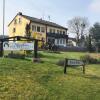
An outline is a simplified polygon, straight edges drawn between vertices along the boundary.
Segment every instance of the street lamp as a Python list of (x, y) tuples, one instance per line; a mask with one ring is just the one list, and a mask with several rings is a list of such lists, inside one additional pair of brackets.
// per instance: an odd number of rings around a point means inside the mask
[(3, 0), (3, 37), (4, 39), (4, 35), (5, 31), (4, 32), (5, 28), (5, 0)]

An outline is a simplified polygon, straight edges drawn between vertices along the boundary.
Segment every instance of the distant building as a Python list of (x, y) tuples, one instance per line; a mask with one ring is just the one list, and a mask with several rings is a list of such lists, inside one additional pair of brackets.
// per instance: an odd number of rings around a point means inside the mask
[(69, 37), (68, 40), (68, 46), (77, 46), (77, 42), (76, 38), (73, 38)]
[(9, 24), (8, 26), (9, 34), (10, 38), (12, 36), (26, 36), (26, 26), (29, 30), (30, 28), (31, 36), (32, 37), (36, 39), (43, 40), (44, 40), (45, 43), (51, 42), (52, 43), (59, 46), (67, 46), (67, 42), (68, 38), (67, 31), (68, 29), (67, 28), (57, 24), (53, 22), (48, 21), (36, 18), (25, 15), (21, 14), (23, 13), (18, 13), (14, 18)]

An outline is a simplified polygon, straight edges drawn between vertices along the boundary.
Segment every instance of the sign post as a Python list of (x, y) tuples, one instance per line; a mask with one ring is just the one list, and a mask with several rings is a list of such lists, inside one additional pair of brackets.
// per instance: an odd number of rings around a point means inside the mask
[(3, 41), (0, 41), (0, 57), (3, 57)]
[(38, 62), (38, 40), (35, 40), (34, 43), (34, 55), (33, 62)]
[(67, 71), (67, 59), (65, 57), (64, 66), (64, 74), (68, 73), (67, 72), (66, 69)]
[(83, 66), (83, 74), (85, 74), (85, 63)]
[(65, 59), (64, 66), (64, 74), (67, 74), (67, 67), (70, 66), (74, 67), (74, 66), (78, 67), (76, 66), (83, 66), (83, 74), (85, 74), (85, 63), (83, 61), (74, 59)]

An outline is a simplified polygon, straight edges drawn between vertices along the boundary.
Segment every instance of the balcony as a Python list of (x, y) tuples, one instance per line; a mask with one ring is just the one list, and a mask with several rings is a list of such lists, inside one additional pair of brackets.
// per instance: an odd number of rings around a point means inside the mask
[(60, 38), (68, 39), (68, 35), (56, 33), (47, 33), (47, 37)]

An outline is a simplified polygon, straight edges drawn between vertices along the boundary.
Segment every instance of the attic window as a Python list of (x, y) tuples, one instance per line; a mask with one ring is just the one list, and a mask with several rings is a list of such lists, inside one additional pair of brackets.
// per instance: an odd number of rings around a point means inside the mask
[(15, 19), (14, 22), (14, 24), (17, 24), (17, 19)]
[(15, 33), (16, 32), (16, 28), (13, 28), (13, 33)]

